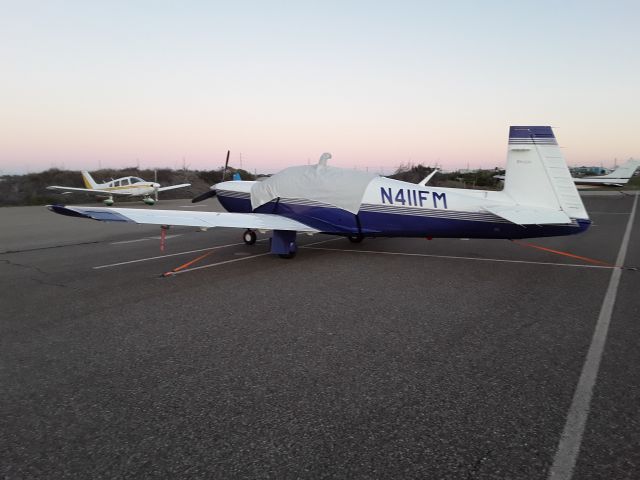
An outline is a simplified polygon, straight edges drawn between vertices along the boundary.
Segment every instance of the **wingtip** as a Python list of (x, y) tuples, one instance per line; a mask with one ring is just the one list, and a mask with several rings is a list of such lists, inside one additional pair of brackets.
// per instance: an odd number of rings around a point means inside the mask
[(47, 205), (47, 208), (51, 211), (58, 214), (68, 216), (86, 218), (91, 218), (64, 205), (60, 204), (54, 204), (52, 205)]

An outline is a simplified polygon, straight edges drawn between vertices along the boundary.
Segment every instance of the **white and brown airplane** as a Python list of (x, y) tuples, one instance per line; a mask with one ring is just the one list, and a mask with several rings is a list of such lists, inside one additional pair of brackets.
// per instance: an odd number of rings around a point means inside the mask
[(110, 206), (114, 204), (114, 197), (141, 197), (145, 204), (150, 205), (154, 205), (157, 200), (157, 193), (165, 191), (180, 188), (189, 187), (190, 183), (161, 187), (159, 183), (146, 181), (140, 178), (131, 176), (127, 177), (123, 177), (103, 183), (97, 183), (87, 171), (82, 171), (82, 175), (84, 182), (86, 188), (69, 187), (61, 186), (50, 186), (46, 189), (58, 191), (65, 193), (74, 193), (79, 192), (92, 194), (99, 198), (102, 198), (105, 205)]

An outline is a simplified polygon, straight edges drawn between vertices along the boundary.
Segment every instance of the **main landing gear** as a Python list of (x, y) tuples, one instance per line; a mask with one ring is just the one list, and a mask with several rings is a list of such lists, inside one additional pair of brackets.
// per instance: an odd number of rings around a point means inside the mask
[(360, 234), (355, 234), (357, 235), (349, 235), (348, 238), (351, 243), (360, 243), (364, 240), (364, 236)]
[[(270, 252), (273, 254), (277, 254), (280, 258), (289, 259), (294, 258), (297, 252), (296, 233), (298, 232), (292, 231), (274, 230), (270, 242)], [(252, 245), (256, 243), (257, 235), (253, 230), (247, 229), (243, 234), (243, 240), (246, 245)]]
[(243, 234), (243, 240), (246, 245), (252, 245), (256, 243), (257, 237), (256, 233), (252, 230), (251, 229), (247, 229)]
[(284, 230), (274, 230), (271, 239), (271, 254), (277, 254), (280, 258), (289, 259), (294, 258), (297, 251), (296, 236), (297, 232)]

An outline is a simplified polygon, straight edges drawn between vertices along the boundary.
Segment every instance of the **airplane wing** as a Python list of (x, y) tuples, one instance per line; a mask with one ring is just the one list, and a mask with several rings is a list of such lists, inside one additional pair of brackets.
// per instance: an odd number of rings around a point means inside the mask
[(60, 191), (64, 193), (68, 193), (79, 192), (93, 194), (112, 196), (121, 196), (123, 197), (132, 195), (129, 193), (121, 193), (117, 191), (93, 189), (81, 188), (72, 187), (54, 186), (48, 186), (47, 189), (50, 190)]
[(534, 225), (557, 224), (572, 224), (571, 218), (563, 211), (540, 208), (536, 208), (521, 206), (485, 206), (484, 209), (498, 216), (518, 225)]
[(124, 208), (81, 207), (58, 205), (48, 205), (49, 210), (63, 215), (87, 218), (101, 221), (126, 222), (130, 223), (164, 225), (207, 227), (224, 227), (247, 228), (259, 230), (286, 230), (311, 233), (319, 232), (317, 230), (297, 221), (275, 214), (213, 212), (184, 211), (174, 210), (155, 210)]
[(162, 192), (165, 191), (179, 188), (183, 188), (191, 186), (190, 182), (185, 184), (182, 184), (169, 186), (161, 187), (157, 189), (158, 192)]

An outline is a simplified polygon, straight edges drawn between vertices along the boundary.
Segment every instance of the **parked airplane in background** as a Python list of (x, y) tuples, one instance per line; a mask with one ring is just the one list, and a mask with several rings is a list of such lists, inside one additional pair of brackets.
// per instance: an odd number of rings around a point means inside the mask
[(81, 188), (58, 186), (50, 186), (46, 189), (70, 193), (80, 192), (92, 194), (99, 198), (104, 198), (103, 203), (108, 206), (114, 205), (114, 197), (141, 197), (146, 205), (154, 205), (158, 200), (157, 196), (158, 192), (187, 187), (191, 184), (184, 184), (162, 187), (157, 182), (149, 182), (137, 177), (123, 177), (103, 183), (97, 183), (87, 171), (82, 171), (82, 175), (84, 182), (86, 188)]
[(578, 185), (596, 185), (622, 187), (626, 184), (634, 174), (636, 170), (640, 165), (640, 160), (629, 159), (628, 161), (617, 168), (611, 173), (604, 175), (596, 176), (574, 177), (574, 182)]
[[(576, 185), (607, 186), (618, 187), (623, 187), (630, 179), (640, 165), (640, 161), (638, 160), (629, 159), (626, 163), (620, 166), (609, 174), (596, 176), (572, 177), (573, 180)], [(494, 175), (493, 178), (505, 181), (505, 175)]]
[(504, 191), (486, 191), (432, 187), (395, 180), (364, 172), (327, 166), (328, 154), (324, 154), (317, 165), (288, 168), (261, 182), (247, 181), (228, 181), (212, 186), (209, 191), (193, 200), (197, 201), (216, 196), (227, 212), (207, 212), (88, 207), (54, 205), (47, 207), (58, 214), (108, 221), (163, 225), (181, 225), (201, 227), (234, 227), (246, 229), (243, 237), (246, 244), (253, 244), (256, 240), (255, 230), (272, 230), (271, 252), (290, 259), (296, 252), (296, 236), (298, 232), (331, 234), (348, 237), (352, 242), (360, 242), (366, 237), (424, 237), (509, 239), (569, 235), (585, 231), (591, 223), (552, 131), (549, 126), (512, 126), (510, 130)]

